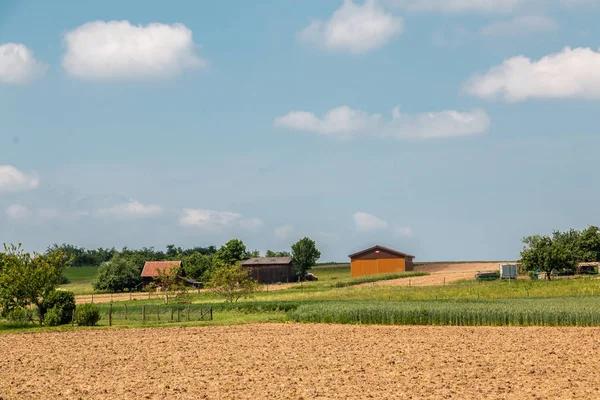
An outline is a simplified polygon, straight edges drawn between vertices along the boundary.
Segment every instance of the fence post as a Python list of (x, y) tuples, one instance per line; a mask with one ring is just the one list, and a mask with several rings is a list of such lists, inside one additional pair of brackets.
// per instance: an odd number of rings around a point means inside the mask
[(142, 324), (146, 323), (145, 322), (145, 307), (146, 306), (142, 305)]
[(74, 326), (74, 314), (75, 310), (72, 310), (72, 326)]
[(111, 304), (113, 301), (113, 293), (111, 293)]
[(109, 326), (112, 326), (112, 306), (113, 306), (111, 302), (109, 310)]
[(181, 307), (177, 306), (177, 322), (180, 322), (180, 308)]
[(148, 299), (150, 299), (150, 295), (151, 293), (149, 290), (148, 292)]
[(190, 318), (190, 306), (188, 303), (187, 310), (187, 319), (189, 322)]
[(160, 321), (160, 308), (159, 310), (160, 305), (157, 304), (157, 321)]
[(131, 289), (129, 293), (130, 295), (130, 302), (132, 299), (132, 294)]
[(171, 308), (171, 321), (173, 321), (173, 318), (174, 312), (173, 308)]
[(91, 302), (94, 303), (94, 295), (92, 292)]
[(213, 309), (211, 305), (210, 310), (210, 319), (212, 322), (213, 318)]
[(124, 306), (125, 308), (125, 320), (129, 319), (128, 318), (128, 311), (126, 303)]

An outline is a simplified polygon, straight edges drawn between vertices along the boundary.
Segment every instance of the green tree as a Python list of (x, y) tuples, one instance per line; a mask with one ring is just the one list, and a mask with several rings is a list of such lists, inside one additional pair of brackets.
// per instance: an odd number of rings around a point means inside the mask
[(212, 256), (208, 255), (204, 255), (198, 252), (195, 252), (190, 255), (183, 257), (182, 262), (183, 268), (187, 277), (191, 278), (198, 281), (205, 281), (210, 278), (210, 274), (212, 270)]
[(168, 304), (171, 297), (180, 296), (184, 296), (187, 292), (187, 287), (184, 283), (182, 277), (182, 267), (178, 265), (172, 265), (167, 268), (157, 269), (157, 275), (152, 282), (152, 286), (158, 289), (163, 294), (166, 304)]
[(236, 239), (232, 239), (222, 246), (219, 249), (213, 256), (213, 262), (217, 267), (222, 266), (227, 266), (232, 265), (244, 259), (247, 255), (247, 250), (245, 245), (242, 240)]
[(249, 251), (246, 253), (246, 257), (251, 258), (256, 258), (260, 257), (260, 253), (259, 250), (252, 250), (254, 251)]
[(251, 297), (260, 287), (258, 283), (251, 276), (248, 270), (244, 268), (238, 263), (231, 265), (218, 267), (213, 273), (210, 281), (207, 286), (215, 293), (225, 298), (225, 301), (230, 303), (237, 302), (242, 297)]
[(315, 241), (307, 237), (305, 237), (292, 245), (292, 263), (296, 274), (299, 278), (299, 280), (303, 280), (306, 273), (317, 261), (321, 255), (320, 251), (317, 249)]
[(563, 234), (557, 231), (552, 236), (542, 235), (535, 235), (524, 238), (523, 241), (526, 246), (521, 252), (521, 258), (520, 262), (527, 271), (532, 271), (538, 269), (546, 273), (547, 279), (551, 279), (552, 272), (557, 270), (574, 269), (578, 261), (579, 255), (577, 247), (573, 245), (573, 237), (572, 233)]
[(99, 290), (115, 292), (119, 292), (126, 289), (133, 290), (141, 284), (141, 278), (139, 266), (137, 265), (136, 260), (119, 255), (112, 257), (111, 261), (105, 263), (99, 267), (97, 279), (93, 286), (94, 290)]
[(277, 251), (267, 250), (265, 254), (265, 257), (291, 257), (291, 253), (286, 251)]
[(75, 309), (75, 297), (73, 292), (61, 290), (55, 290), (46, 297), (42, 305), (45, 314), (52, 309), (55, 315), (58, 319), (54, 325), (71, 323), (73, 312)]
[(44, 310), (43, 303), (48, 296), (55, 291), (64, 271), (68, 267), (65, 256), (60, 250), (54, 250), (42, 255), (37, 253), (31, 254), (23, 251), (21, 246), (5, 245), (5, 254), (2, 258), (2, 265), (0, 273), (0, 303), (3, 308), (2, 313), (9, 312), (16, 308), (24, 308), (30, 305), (35, 305), (38, 311), (38, 319), (41, 326), (44, 316)]

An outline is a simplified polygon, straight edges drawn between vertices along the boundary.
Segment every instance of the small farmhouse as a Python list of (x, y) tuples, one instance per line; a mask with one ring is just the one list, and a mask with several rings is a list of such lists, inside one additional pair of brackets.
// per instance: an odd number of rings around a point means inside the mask
[(351, 263), (351, 273), (352, 277), (385, 273), (393, 273), (409, 271), (413, 271), (413, 262), (414, 256), (385, 247), (377, 245), (350, 255)]
[(259, 257), (257, 258), (251, 258), (241, 261), (242, 266), (249, 269), (252, 275), (252, 278), (260, 283), (265, 284), (281, 282), (293, 282), (298, 279), (293, 270), (292, 261), (292, 257)]
[[(168, 271), (174, 267), (176, 268), (181, 266), (181, 261), (149, 261), (145, 263), (145, 264), (141, 274), (142, 280), (142, 287), (145, 288), (149, 284), (153, 282), (159, 275), (159, 270)], [(181, 273), (180, 277), (186, 285), (190, 285), (196, 287), (202, 284), (186, 277), (183, 270), (179, 272)]]

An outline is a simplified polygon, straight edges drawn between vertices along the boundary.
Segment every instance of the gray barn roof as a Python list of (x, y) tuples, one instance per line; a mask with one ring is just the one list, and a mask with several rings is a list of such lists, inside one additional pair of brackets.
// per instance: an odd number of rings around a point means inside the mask
[(260, 257), (256, 258), (252, 258), (241, 261), (241, 264), (245, 266), (252, 266), (275, 265), (286, 265), (292, 263), (292, 257)]

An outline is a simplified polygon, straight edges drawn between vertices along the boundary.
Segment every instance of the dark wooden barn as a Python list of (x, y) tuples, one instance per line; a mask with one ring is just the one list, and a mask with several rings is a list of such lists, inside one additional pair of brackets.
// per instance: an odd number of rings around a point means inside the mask
[(260, 257), (256, 258), (252, 258), (241, 261), (242, 266), (249, 269), (254, 279), (262, 284), (269, 284), (281, 282), (294, 282), (298, 279), (293, 270), (292, 261), (292, 257)]

